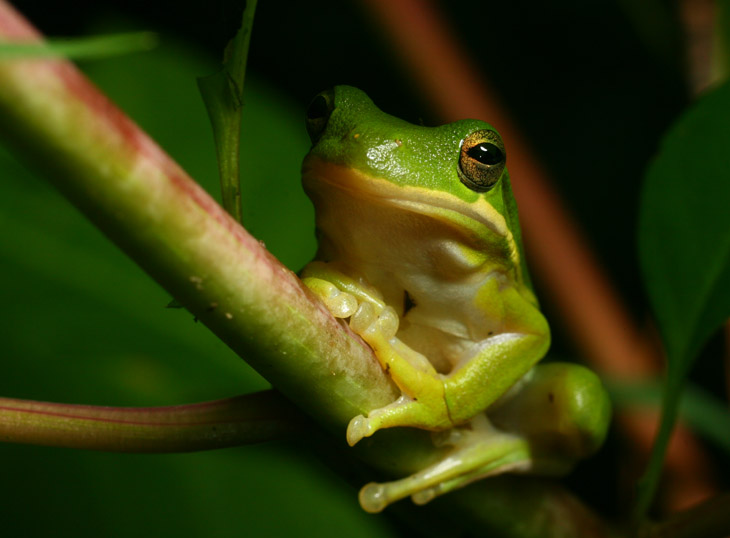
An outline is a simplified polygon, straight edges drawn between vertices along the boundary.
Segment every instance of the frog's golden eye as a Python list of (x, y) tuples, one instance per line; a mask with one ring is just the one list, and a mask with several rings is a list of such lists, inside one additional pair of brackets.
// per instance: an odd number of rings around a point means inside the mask
[(491, 189), (501, 177), (505, 167), (506, 155), (503, 143), (499, 134), (491, 130), (486, 129), (476, 131), (468, 135), (462, 143), (458, 169), (458, 173), (461, 180), (468, 188), (477, 192), (485, 192)]
[(333, 90), (327, 90), (318, 94), (310, 103), (306, 111), (306, 128), (313, 145), (317, 142), (325, 130), (328, 121), (331, 114), (334, 109), (334, 94)]

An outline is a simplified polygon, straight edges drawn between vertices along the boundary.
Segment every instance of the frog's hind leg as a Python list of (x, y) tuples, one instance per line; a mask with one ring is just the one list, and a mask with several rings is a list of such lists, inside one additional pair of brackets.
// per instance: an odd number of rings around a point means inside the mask
[(611, 409), (609, 397), (598, 376), (590, 370), (577, 364), (554, 362), (536, 366), (506, 394), (487, 411), (493, 424), (502, 430), (519, 434), (529, 439), (534, 452), (544, 459), (558, 457), (567, 461), (576, 461), (592, 454), (603, 444), (610, 421)]
[(507, 472), (515, 472), (545, 475), (559, 475), (567, 473), (578, 460), (591, 454), (602, 444), (609, 423), (610, 407), (608, 397), (599, 379), (593, 372), (579, 365), (562, 363), (548, 363), (535, 367), (517, 383), (485, 413), (479, 415), (466, 424), (435, 435), (442, 436), (440, 445), (453, 445), (452, 451), (441, 461), (408, 477), (391, 482), (367, 485), (360, 491), (360, 502), (366, 511), (377, 512), (396, 500), (409, 496), (418, 504), (423, 504), (438, 496), (482, 478)]

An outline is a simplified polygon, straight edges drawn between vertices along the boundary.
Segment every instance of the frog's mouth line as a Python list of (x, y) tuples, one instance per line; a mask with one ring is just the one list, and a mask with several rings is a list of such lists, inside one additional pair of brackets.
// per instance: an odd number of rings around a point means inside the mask
[(483, 237), (486, 230), (508, 242), (513, 260), (518, 263), (519, 256), (514, 239), (503, 216), (482, 198), (472, 203), (468, 203), (446, 192), (430, 191), (416, 187), (398, 186), (384, 179), (375, 178), (348, 167), (327, 162), (315, 157), (308, 156), (301, 171), (305, 190), (316, 190), (318, 184), (324, 184), (340, 189), (360, 198), (371, 198), (379, 203), (400, 207), (405, 210), (435, 218), (458, 226), (473, 233), (475, 237)]

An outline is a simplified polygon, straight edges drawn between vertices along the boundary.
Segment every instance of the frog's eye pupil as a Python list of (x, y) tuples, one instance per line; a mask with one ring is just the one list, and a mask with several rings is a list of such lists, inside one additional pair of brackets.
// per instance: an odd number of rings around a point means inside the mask
[(468, 156), (476, 160), (485, 165), (495, 165), (501, 163), (504, 159), (504, 153), (495, 144), (484, 142), (474, 146), (467, 151)]

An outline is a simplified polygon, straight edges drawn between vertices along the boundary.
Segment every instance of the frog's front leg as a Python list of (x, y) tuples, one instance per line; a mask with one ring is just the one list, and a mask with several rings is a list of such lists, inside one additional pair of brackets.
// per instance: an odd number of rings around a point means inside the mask
[(432, 430), (451, 428), (454, 424), (449, 415), (442, 377), (424, 356), (410, 348), (381, 326), (382, 315), (364, 329), (356, 314), (351, 322), (351, 326), (372, 348), (380, 363), (402, 392), (401, 397), (387, 406), (370, 411), (367, 417), (360, 415), (351, 420), (347, 430), (347, 441), (352, 446), (364, 437), (368, 437), (380, 429), (399, 426), (409, 426)]
[(370, 411), (367, 417), (360, 415), (352, 419), (347, 430), (347, 442), (352, 446), (362, 438), (371, 435), (380, 429), (398, 426), (410, 426), (428, 429), (444, 429), (453, 426), (446, 406), (443, 379), (426, 357), (408, 347), (395, 336), (398, 329), (399, 319), (393, 308), (386, 305), (377, 291), (358, 279), (347, 276), (338, 270), (336, 265), (319, 262), (312, 262), (302, 270), (302, 281), (320, 297), (336, 317), (345, 318), (350, 317), (350, 328), (370, 345), (381, 365), (402, 392), (402, 396), (390, 405)]
[(483, 284), (474, 300), (477, 306), (486, 309), (488, 305), (498, 318), (502, 330), (473, 345), (473, 350), (444, 378), (445, 399), (454, 423), (461, 423), (486, 409), (506, 392), (536, 364), (546, 353), (550, 343), (549, 327), (542, 313), (513, 286), (504, 285), (499, 277), (491, 277)]

